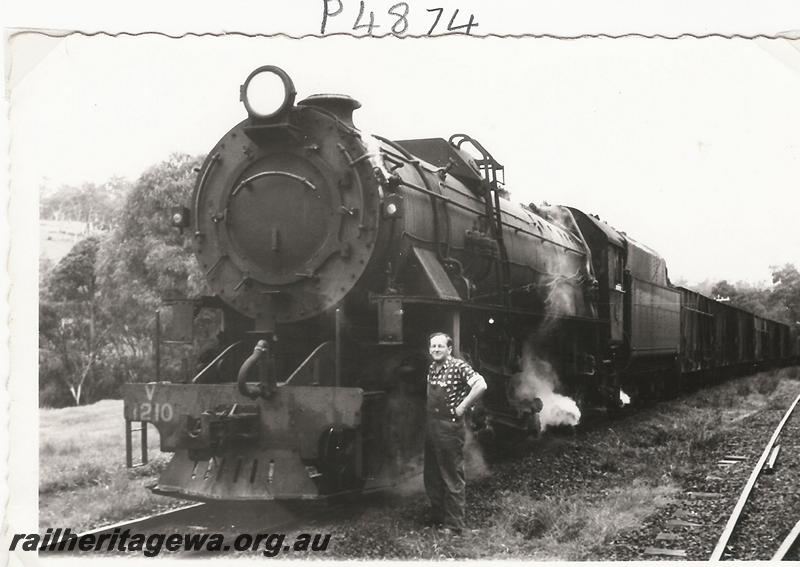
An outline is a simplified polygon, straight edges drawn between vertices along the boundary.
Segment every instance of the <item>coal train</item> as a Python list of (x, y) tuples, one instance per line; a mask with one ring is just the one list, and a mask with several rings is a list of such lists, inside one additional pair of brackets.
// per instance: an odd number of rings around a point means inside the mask
[[(508, 200), (502, 166), (477, 140), (460, 133), (445, 139), (390, 140), (359, 131), (351, 115), (361, 104), (345, 95), (314, 95), (297, 102), (293, 80), (280, 68), (265, 65), (251, 73), (239, 90), (248, 116), (220, 139), (200, 169), (191, 202), (170, 212), (172, 224), (187, 232), (212, 294), (194, 298), (171, 298), (162, 308), (156, 344), (192, 343), (192, 323), (205, 309), (220, 314), (219, 342), (200, 356), (198, 370), (184, 380), (126, 384), (124, 394), (128, 464), (132, 466), (133, 424), (139, 422), (144, 445), (148, 422), (158, 428), (161, 450), (175, 454), (151, 490), (176, 497), (209, 500), (309, 499), (386, 487), (415, 472), (422, 446), (428, 334), (442, 329), (453, 337), (455, 354), (470, 361), (486, 379), (489, 390), (468, 421), (477, 438), (486, 443), (541, 431), (542, 417), (559, 395), (582, 407), (618, 408), (627, 395), (635, 401), (661, 398), (688, 384), (786, 362), (797, 354), (787, 326), (670, 284), (664, 259), (654, 251), (589, 214), (572, 207), (521, 205)], [(280, 87), (273, 105), (259, 88), (277, 83)]]

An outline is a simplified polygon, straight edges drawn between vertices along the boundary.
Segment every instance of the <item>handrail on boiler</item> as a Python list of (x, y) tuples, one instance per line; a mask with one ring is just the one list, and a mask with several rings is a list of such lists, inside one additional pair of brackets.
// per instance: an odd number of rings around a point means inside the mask
[(290, 384), (295, 377), (301, 374), (319, 358), (335, 347), (334, 342), (332, 341), (326, 341), (321, 344), (312, 351), (308, 356), (294, 371), (285, 381), (278, 384), (280, 386), (285, 386)]
[(230, 345), (220, 353), (191, 380), (191, 383), (195, 384), (199, 379), (202, 376), (212, 367), (224, 356), (235, 347), (243, 343), (245, 341), (239, 341), (235, 342)]

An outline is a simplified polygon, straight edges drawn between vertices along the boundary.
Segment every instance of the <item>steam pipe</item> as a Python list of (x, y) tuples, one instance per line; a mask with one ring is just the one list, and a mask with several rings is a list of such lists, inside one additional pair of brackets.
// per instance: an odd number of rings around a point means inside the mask
[(264, 355), (268, 353), (268, 342), (262, 338), (256, 345), (253, 352), (243, 363), (239, 370), (237, 380), (238, 391), (243, 395), (252, 398), (265, 394), (265, 384), (261, 382), (257, 384), (251, 384), (246, 382), (247, 375), (251, 369)]

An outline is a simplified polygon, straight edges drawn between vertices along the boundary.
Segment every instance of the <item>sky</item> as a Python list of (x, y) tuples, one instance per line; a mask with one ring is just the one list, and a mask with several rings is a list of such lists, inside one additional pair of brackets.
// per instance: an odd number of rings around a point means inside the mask
[(507, 187), (513, 201), (566, 204), (594, 214), (665, 256), (672, 280), (770, 281), (770, 265), (800, 262), (800, 41), (703, 39), (651, 40), (638, 38), (577, 40), (460, 38), (363, 40), (343, 37), (295, 40), (270, 38), (212, 37), (173, 39), (155, 35), (129, 37), (75, 36), (54, 40), (28, 35), (14, 39), (10, 49), (11, 193), (38, 193), (40, 187), (103, 181), (116, 175), (132, 179), (173, 152), (206, 153), (231, 126), (246, 117), (237, 91), (249, 72), (263, 64), (279, 65), (292, 76), (300, 98), (325, 91), (349, 94), (363, 103), (353, 118), (360, 129), (394, 139), (444, 137), (461, 131), (478, 139), (506, 168)]

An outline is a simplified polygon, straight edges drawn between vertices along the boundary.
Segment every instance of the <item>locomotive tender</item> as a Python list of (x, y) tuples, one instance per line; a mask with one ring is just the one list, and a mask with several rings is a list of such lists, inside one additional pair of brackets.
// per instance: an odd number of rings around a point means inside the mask
[[(519, 205), (506, 199), (502, 166), (476, 141), (462, 133), (449, 138), (393, 141), (359, 132), (351, 116), (360, 103), (344, 95), (315, 95), (296, 103), (294, 84), (283, 70), (267, 65), (255, 70), (240, 88), (248, 117), (231, 129), (210, 152), (199, 173), (190, 207), (173, 210), (173, 225), (186, 228), (214, 296), (170, 300), (162, 312), (170, 315), (157, 342), (192, 342), (192, 320), (202, 308), (221, 312), (219, 345), (202, 356), (198, 373), (183, 382), (130, 383), (123, 387), (129, 463), (131, 467), (132, 423), (142, 422), (142, 443), (150, 422), (159, 430), (161, 450), (175, 454), (153, 490), (162, 494), (208, 500), (316, 498), (391, 485), (414, 470), (422, 448), (428, 334), (442, 329), (454, 336), (454, 353), (467, 359), (484, 375), (490, 389), (469, 423), (481, 440), (540, 431), (539, 413), (549, 400), (516, 387), (524, 377), (525, 356), (545, 361), (559, 377), (551, 386), (585, 406), (619, 407), (622, 389), (636, 400), (664, 396), (684, 382), (779, 362), (791, 357), (788, 327), (670, 285), (663, 257), (596, 218), (572, 207)], [(259, 83), (278, 78), (282, 88), (281, 104), (265, 109), (257, 99)]]

